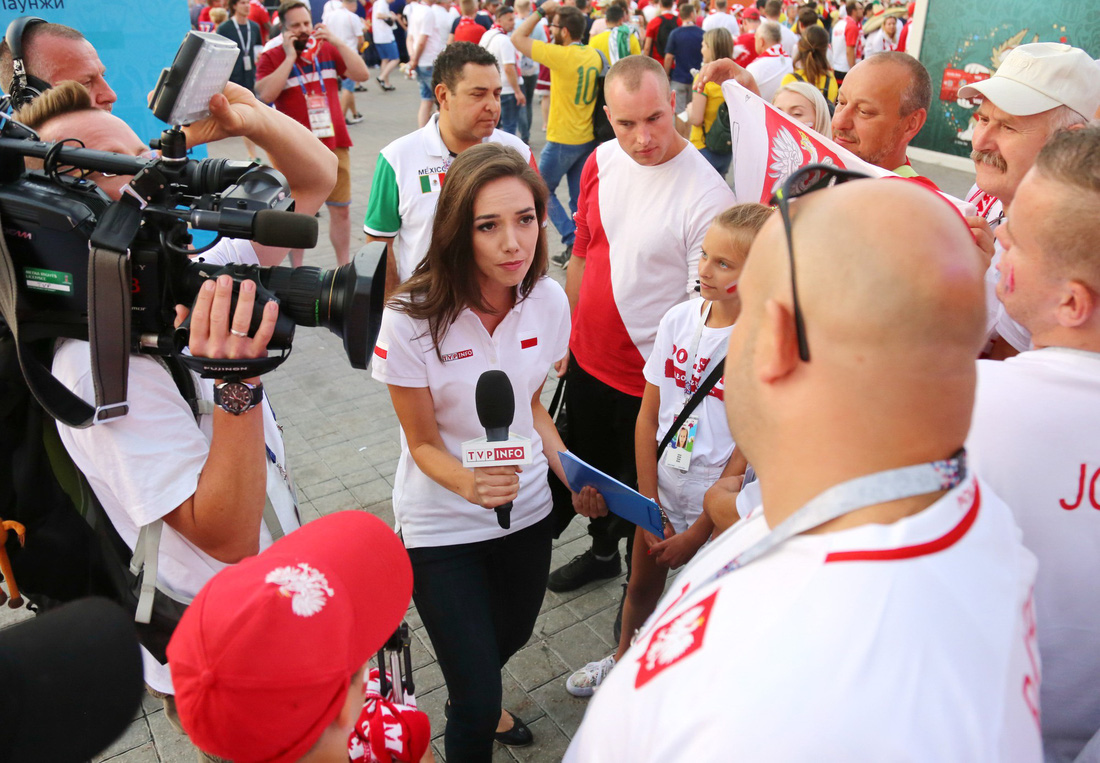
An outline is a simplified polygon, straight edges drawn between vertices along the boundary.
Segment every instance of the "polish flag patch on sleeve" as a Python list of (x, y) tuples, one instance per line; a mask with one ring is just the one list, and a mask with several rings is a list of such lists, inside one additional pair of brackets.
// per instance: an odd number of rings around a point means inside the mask
[(639, 660), (639, 668), (635, 681), (635, 689), (639, 689), (665, 670), (683, 660), (702, 647), (710, 616), (718, 591), (716, 591), (705, 599), (677, 615), (654, 631), (645, 651)]
[(380, 341), (376, 343), (374, 350), (374, 354), (378, 357), (384, 360), (388, 358), (388, 345), (385, 343)]

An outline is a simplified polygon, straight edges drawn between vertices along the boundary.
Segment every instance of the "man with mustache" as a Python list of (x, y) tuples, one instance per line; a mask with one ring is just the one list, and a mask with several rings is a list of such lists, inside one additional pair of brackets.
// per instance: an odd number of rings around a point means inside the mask
[[(1051, 136), (1063, 129), (1076, 129), (1084, 125), (1100, 106), (1100, 69), (1085, 51), (1065, 44), (1040, 42), (1019, 46), (1008, 55), (991, 78), (959, 89), (960, 99), (981, 99), (976, 114), (977, 123), (973, 132), (971, 157), (975, 163), (976, 183), (967, 197), (993, 230), (1002, 222), (1020, 183)], [(1030, 348), (1030, 333), (1007, 315), (996, 296), (997, 266), (1003, 248), (998, 242), (986, 277), (988, 318), (987, 330), (994, 343), (992, 350), (993, 356), (1002, 357)]]

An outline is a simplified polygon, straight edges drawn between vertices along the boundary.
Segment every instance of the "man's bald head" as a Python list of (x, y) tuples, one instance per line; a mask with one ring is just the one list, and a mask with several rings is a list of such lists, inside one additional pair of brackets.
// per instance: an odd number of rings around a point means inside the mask
[[(974, 364), (984, 337), (983, 271), (964, 220), (931, 190), (897, 180), (866, 180), (807, 195), (791, 204), (795, 275), (811, 360), (800, 362), (795, 337), (788, 244), (780, 216), (775, 215), (756, 238), (740, 283), (743, 311), (732, 333), (726, 380), (728, 409), (733, 436), (753, 464), (799, 449), (809, 435), (844, 452), (844, 439), (858, 432), (860, 440), (881, 449), (894, 442), (920, 457), (962, 444), (968, 428), (974, 388)], [(871, 207), (904, 210), (904, 214), (867, 217), (860, 212)], [(838, 226), (847, 232), (843, 238), (825, 234)]]
[[(23, 59), (27, 72), (53, 86), (63, 81), (72, 80), (81, 84), (89, 90), (95, 108), (111, 111), (117, 96), (105, 80), (106, 70), (93, 46), (75, 28), (53, 23), (37, 23), (27, 27), (22, 39)], [(5, 40), (0, 46), (0, 84), (10, 94), (13, 75), (13, 64), (11, 52)]]

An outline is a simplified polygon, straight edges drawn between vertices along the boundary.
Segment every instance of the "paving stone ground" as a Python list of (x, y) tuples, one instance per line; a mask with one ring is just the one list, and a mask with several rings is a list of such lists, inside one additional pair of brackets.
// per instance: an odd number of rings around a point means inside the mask
[[(399, 453), (398, 424), (385, 387), (349, 365), (339, 339), (323, 328), (298, 328), (291, 357), (277, 372), (265, 377), (265, 384), (282, 427), (288, 458), (298, 490), (303, 522), (339, 510), (366, 510), (392, 524), (391, 491)], [(563, 687), (566, 674), (613, 651), (612, 628), (625, 575), (564, 594), (547, 593), (531, 639), (503, 670), (504, 705), (527, 722), (536, 737), (535, 745), (518, 750), (495, 745), (494, 761), (559, 761), (583, 716), (587, 701), (570, 696)], [(349, 128), (355, 147), (351, 150), (353, 197), (351, 208), (353, 251), (364, 241), (361, 229), (376, 158), (381, 147), (416, 127), (417, 90), (414, 82), (394, 76), (397, 92), (382, 94), (371, 73), (370, 92), (355, 94), (365, 121)], [(148, 696), (128, 730), (95, 760), (116, 763), (192, 763), (195, 748), (167, 723), (159, 701)], [(431, 720), (437, 757), (442, 760), (443, 707), (448, 695), (431, 646), (413, 607), (407, 619), (413, 629), (412, 654), (418, 701)], [(583, 522), (577, 518), (554, 545), (551, 567), (555, 569), (588, 547)], [(916, 162), (917, 168), (953, 194), (963, 195), (972, 182), (972, 175)], [(327, 237), (327, 218), (323, 213), (319, 246), (306, 255), (306, 264), (333, 268), (336, 261)], [(244, 144), (238, 139), (212, 145), (210, 155), (246, 159)], [(9, 627), (30, 615), (0, 607), (0, 628)], [(537, 153), (545, 140), (537, 105), (531, 144)], [(548, 404), (556, 381), (547, 382), (544, 398)], [(564, 283), (564, 272), (552, 265), (551, 275)], [(567, 203), (564, 183), (558, 195)], [(554, 242), (551, 253), (561, 250)]]

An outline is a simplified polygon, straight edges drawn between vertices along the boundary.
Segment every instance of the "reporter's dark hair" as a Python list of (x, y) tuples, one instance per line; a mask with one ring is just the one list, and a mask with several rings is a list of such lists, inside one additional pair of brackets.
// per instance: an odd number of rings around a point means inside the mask
[(473, 308), (483, 312), (491, 312), (482, 297), (473, 243), (475, 203), (480, 192), (488, 183), (505, 178), (518, 178), (532, 191), (539, 232), (532, 265), (517, 289), (515, 303), (525, 299), (548, 270), (546, 228), (541, 225), (546, 216), (548, 193), (545, 183), (525, 159), (513, 148), (496, 143), (483, 143), (462, 151), (449, 168), (440, 195), (427, 254), (407, 281), (396, 289), (387, 305), (428, 324), (428, 331), (438, 356), (447, 331), (464, 308)]
[(565, 6), (558, 9), (556, 19), (558, 23), (568, 31), (571, 39), (575, 42), (581, 42), (587, 27), (586, 16), (581, 11), (574, 7)]
[(445, 85), (450, 92), (455, 92), (456, 88), (462, 77), (463, 70), (466, 64), (497, 67), (498, 63), (496, 57), (486, 49), (476, 44), (464, 41), (457, 41), (448, 45), (439, 53), (433, 65), (432, 80), (432, 89), (434, 93), (436, 87), (441, 83)]

